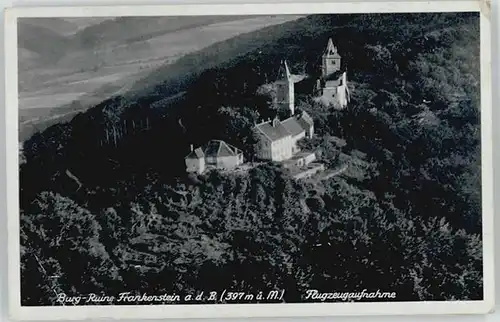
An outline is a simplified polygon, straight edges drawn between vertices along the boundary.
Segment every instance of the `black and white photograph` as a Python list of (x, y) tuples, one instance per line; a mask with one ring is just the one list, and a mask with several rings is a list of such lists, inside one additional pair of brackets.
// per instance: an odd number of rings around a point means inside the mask
[(166, 10), (134, 15), (133, 6), (126, 14), (100, 15), (53, 12), (53, 16), (20, 13), (13, 22), (16, 32), (11, 84), (16, 97), (6, 103), (15, 119), (16, 164), (11, 174), (19, 179), (9, 199), (19, 211), (10, 215), (10, 242), (18, 243), (9, 255), (19, 294), (12, 301), (21, 308), (56, 307), (100, 307), (104, 311), (125, 306), (179, 306), (195, 312), (200, 307), (251, 304), (284, 310), (295, 304), (343, 305), (466, 302), (486, 312), (492, 307), (490, 266), (492, 210), (484, 192), (489, 185), (491, 142), (484, 127), (490, 132), (490, 81), (484, 73), (484, 33), (481, 8), (455, 11), (448, 9), (417, 12), (336, 12), (333, 5), (328, 12), (240, 11), (189, 14), (189, 9), (175, 16)]

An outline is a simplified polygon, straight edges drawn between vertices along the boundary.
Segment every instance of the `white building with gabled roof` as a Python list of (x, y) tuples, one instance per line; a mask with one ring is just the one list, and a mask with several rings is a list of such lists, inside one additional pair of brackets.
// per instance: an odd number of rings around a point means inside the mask
[(275, 161), (283, 161), (292, 157), (292, 138), (290, 134), (279, 120), (277, 117), (273, 121), (269, 120), (256, 125), (254, 131), (258, 137), (257, 150), (256, 148), (257, 157), (260, 159)]
[(301, 139), (307, 137), (311, 138), (314, 133), (314, 126), (312, 118), (305, 112), (300, 113), (302, 114), (292, 116), (282, 121), (276, 117), (273, 121), (269, 120), (255, 125), (254, 130), (259, 139), (257, 145), (257, 157), (261, 159), (276, 161), (283, 161), (287, 160), (300, 151), (297, 142)]
[(209, 169), (219, 169), (228, 170), (236, 168), (244, 162), (243, 153), (241, 150), (221, 140), (211, 140), (203, 147), (199, 147), (194, 150), (191, 144), (191, 152), (185, 157), (186, 171), (200, 174)]

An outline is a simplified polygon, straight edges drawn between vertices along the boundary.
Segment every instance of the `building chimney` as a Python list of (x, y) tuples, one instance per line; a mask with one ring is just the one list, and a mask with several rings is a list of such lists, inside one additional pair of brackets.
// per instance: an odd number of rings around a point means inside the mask
[(280, 123), (278, 116), (276, 116), (273, 120), (272, 125), (273, 127), (277, 127)]
[(192, 153), (193, 149), (193, 144), (190, 144), (190, 150)]

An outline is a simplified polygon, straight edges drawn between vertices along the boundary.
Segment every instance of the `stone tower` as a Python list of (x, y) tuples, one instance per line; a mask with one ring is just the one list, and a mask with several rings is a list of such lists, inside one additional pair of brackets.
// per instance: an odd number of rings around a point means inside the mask
[(328, 42), (327, 47), (322, 57), (322, 73), (323, 79), (334, 73), (340, 70), (341, 66), (341, 57), (338, 52), (336, 47), (335, 47), (331, 38), (330, 38)]
[(286, 61), (281, 61), (280, 67), (275, 85), (276, 94), (275, 97), (275, 106), (280, 109), (288, 109), (291, 115), (294, 115), (294, 83), (293, 78), (291, 74), (287, 65)]

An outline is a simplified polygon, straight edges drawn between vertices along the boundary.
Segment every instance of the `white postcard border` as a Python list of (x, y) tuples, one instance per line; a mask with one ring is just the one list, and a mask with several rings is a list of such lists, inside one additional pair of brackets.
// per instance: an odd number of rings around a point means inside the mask
[[(10, 317), (17, 320), (52, 320), (56, 319), (77, 320), (92, 318), (114, 318), (131, 319), (164, 318), (273, 317), (348, 315), (468, 314), (492, 312), (494, 305), (494, 286), (493, 183), (491, 53), (490, 4), (485, 1), (433, 1), (427, 2), (414, 1), (410, 2), (355, 2), (256, 4), (129, 6), (55, 7), (10, 8), (5, 11), (5, 26), (6, 144), (8, 235), (9, 312)], [(483, 228), (483, 271), (484, 299), (480, 301), (355, 303), (252, 304), (166, 305), (102, 306), (28, 307), (21, 307), (20, 302), (20, 255), (19, 234), (18, 129), (17, 17), (75, 17), (98, 16), (151, 16), (184, 15), (293, 14), (402, 12), (464, 12), (466, 11), (480, 11), (481, 77), (482, 200)]]

